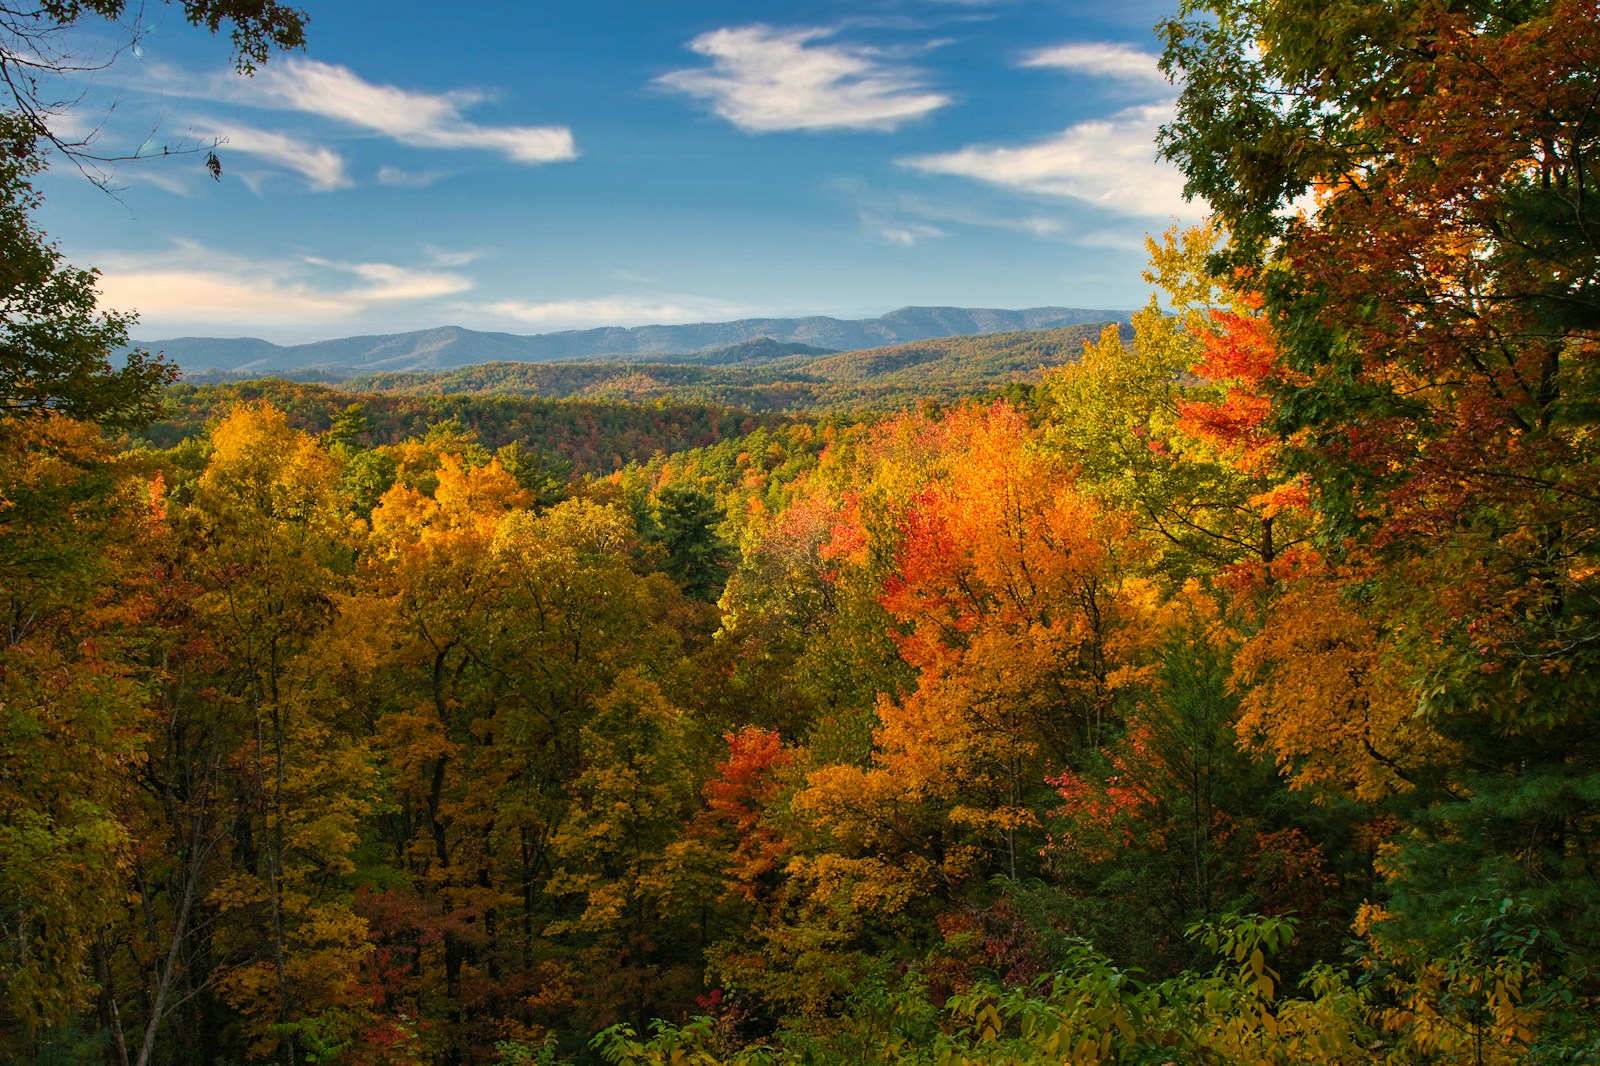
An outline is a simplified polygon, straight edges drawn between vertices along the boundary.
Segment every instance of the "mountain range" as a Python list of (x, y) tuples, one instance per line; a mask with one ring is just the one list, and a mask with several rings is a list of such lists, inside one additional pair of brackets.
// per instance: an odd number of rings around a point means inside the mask
[[(702, 403), (757, 412), (859, 413), (868, 410), (889, 410), (924, 401), (952, 403), (1015, 386), (1037, 385), (1046, 369), (1077, 362), (1086, 343), (1098, 340), (1109, 323), (1099, 322), (1042, 330), (935, 338), (899, 345), (841, 353), (824, 352), (810, 346), (759, 339), (688, 356), (608, 358), (557, 362), (495, 362), (441, 370), (320, 375), (348, 393), (408, 394), (417, 397), (471, 395), (644, 403)], [(1125, 343), (1131, 340), (1131, 326), (1117, 324)], [(222, 375), (196, 374), (191, 381), (218, 380)]]
[(257, 376), (314, 370), (338, 373), (430, 371), (494, 362), (631, 361), (728, 349), (733, 363), (751, 361), (743, 343), (761, 339), (773, 344), (803, 346), (787, 354), (821, 354), (822, 350), (851, 351), (939, 338), (1049, 329), (1095, 322), (1128, 321), (1129, 312), (1046, 306), (1019, 310), (940, 307), (906, 307), (872, 319), (844, 320), (824, 316), (744, 319), (731, 322), (601, 328), (532, 335), (483, 332), (452, 326), (398, 334), (351, 337), (283, 347), (257, 338), (178, 338), (138, 343), (141, 348), (165, 353), (183, 372)]

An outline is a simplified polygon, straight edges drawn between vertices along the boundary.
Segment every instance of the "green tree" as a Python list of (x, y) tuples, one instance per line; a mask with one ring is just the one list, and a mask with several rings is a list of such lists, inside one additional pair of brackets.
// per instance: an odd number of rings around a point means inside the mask
[(551, 507), (568, 497), (568, 485), (573, 473), (573, 463), (545, 449), (515, 441), (498, 449), (496, 456), (523, 489), (533, 494), (535, 507), (542, 509)]
[(43, 166), (36, 135), (19, 116), (0, 113), (0, 416), (34, 418), (50, 411), (116, 428), (146, 424), (160, 414), (160, 389), (176, 375), (175, 367), (135, 349), (120, 368), (113, 365), (112, 354), (125, 345), (133, 315), (98, 310), (94, 271), (63, 264), (60, 253), (34, 225), (31, 217), (41, 199), (30, 182)]
[[(52, 133), (52, 119), (72, 106), (55, 99), (56, 75), (69, 66), (83, 64), (61, 38), (76, 26), (97, 21), (115, 23), (127, 14), (126, 0), (49, 0), (41, 4), (0, 7), (0, 415), (25, 415), (54, 411), (116, 428), (146, 424), (159, 414), (159, 390), (175, 376), (175, 368), (137, 349), (115, 367), (113, 357), (125, 344), (134, 315), (97, 309), (94, 271), (70, 267), (32, 221), (41, 198), (32, 184), (51, 149), (80, 164), (112, 161), (87, 141), (71, 141)], [(180, 0), (184, 20), (213, 34), (228, 30), (238, 72), (249, 73), (275, 49), (299, 48), (304, 42), (305, 13), (274, 0)], [(215, 154), (207, 154), (207, 164), (220, 173)], [(85, 169), (90, 178), (104, 184), (104, 177)]]
[(359, 452), (368, 442), (373, 428), (367, 416), (367, 403), (358, 401), (348, 405), (334, 417), (325, 437), (330, 449), (342, 449), (348, 453)]
[(666, 554), (663, 570), (682, 584), (687, 595), (696, 599), (715, 600), (726, 578), (732, 552), (715, 530), (724, 517), (711, 495), (696, 488), (669, 484), (656, 493), (656, 516)]
[(1208, 269), (1208, 259), (1226, 236), (1210, 225), (1182, 231), (1170, 229), (1161, 241), (1146, 239), (1152, 260), (1144, 280), (1159, 285), (1171, 314), (1156, 299), (1132, 317), (1135, 343), (1126, 347), (1117, 331), (1108, 328), (1097, 344), (1087, 345), (1080, 363), (1048, 371), (1039, 391), (1051, 412), (1046, 439), (1075, 465), (1087, 488), (1129, 513), (1165, 544), (1160, 570), (1170, 581), (1238, 566), (1268, 573), (1276, 558), (1305, 539), (1307, 524), (1299, 485), (1287, 483), (1277, 460), (1250, 422), (1264, 406), (1240, 378), (1238, 348), (1255, 357), (1272, 339), (1247, 332), (1260, 322), (1249, 294), (1231, 287)]

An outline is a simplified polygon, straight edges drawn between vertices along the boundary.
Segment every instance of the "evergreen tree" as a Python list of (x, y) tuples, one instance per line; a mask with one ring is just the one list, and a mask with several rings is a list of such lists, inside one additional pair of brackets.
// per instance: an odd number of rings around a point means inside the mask
[(729, 569), (731, 550), (716, 532), (716, 527), (724, 518), (713, 497), (696, 488), (669, 484), (656, 494), (656, 519), (660, 528), (661, 542), (667, 553), (662, 570), (682, 584), (688, 596), (711, 602), (719, 595)]

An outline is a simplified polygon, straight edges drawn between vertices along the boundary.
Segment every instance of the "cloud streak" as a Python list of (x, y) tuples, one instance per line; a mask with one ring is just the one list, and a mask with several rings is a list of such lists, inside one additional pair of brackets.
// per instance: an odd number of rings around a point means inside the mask
[(720, 117), (747, 132), (851, 130), (890, 131), (949, 105), (951, 96), (928, 89), (920, 71), (895, 64), (879, 50), (842, 43), (827, 43), (835, 32), (822, 28), (782, 30), (760, 25), (714, 30), (693, 39), (688, 48), (711, 61), (709, 66), (671, 72), (655, 80), (657, 85), (700, 101)]
[(440, 173), (432, 171), (413, 172), (389, 165), (382, 165), (374, 175), (379, 184), (395, 187), (420, 189), (429, 187), (441, 177)]
[(262, 262), (226, 255), (185, 240), (166, 251), (150, 255), (112, 255), (99, 257), (101, 304), (106, 307), (138, 309), (144, 328), (252, 327), (262, 323), (293, 327), (351, 317), (375, 308), (460, 294), (474, 287), (468, 276), (443, 269), (422, 269), (381, 262), (341, 262), (315, 258)]
[(330, 191), (348, 187), (352, 184), (345, 171), (344, 160), (338, 153), (288, 134), (236, 124), (217, 124), (206, 130), (204, 135), (217, 141), (228, 150), (254, 156), (302, 175), (315, 191)]
[(526, 323), (568, 325), (628, 325), (697, 322), (734, 317), (741, 313), (738, 308), (696, 297), (646, 297), (608, 296), (604, 297), (535, 302), (508, 300), (482, 305), (481, 310), (500, 317)]
[(857, 214), (865, 233), (890, 243), (914, 244), (921, 239), (948, 235), (948, 226), (1003, 229), (1043, 238), (1060, 237), (1067, 228), (1062, 219), (1045, 214), (1017, 215), (997, 212), (960, 200), (930, 199), (920, 195), (879, 192), (860, 180), (842, 179), (831, 183), (832, 189), (857, 205)]
[(902, 219), (888, 218), (869, 211), (862, 211), (858, 216), (864, 232), (881, 242), (904, 247), (913, 247), (926, 240), (947, 236), (946, 231), (930, 224)]
[(484, 93), (464, 89), (430, 94), (368, 81), (345, 66), (292, 56), (262, 68), (247, 84), (230, 72), (199, 79), (177, 68), (153, 63), (144, 68), (144, 88), (167, 95), (226, 102), (256, 109), (313, 115), (412, 147), (493, 152), (520, 164), (534, 165), (570, 161), (579, 155), (571, 129), (562, 125), (489, 125), (470, 120), (464, 112), (490, 98)]
[(1046, 140), (1014, 147), (972, 146), (948, 153), (911, 157), (898, 161), (904, 166), (927, 173), (960, 176), (1017, 191), (1085, 203), (1121, 215), (1151, 218), (1175, 217), (1193, 220), (1203, 213), (1204, 205), (1184, 201), (1182, 176), (1173, 166), (1156, 161), (1154, 144), (1159, 127), (1173, 115), (1170, 102), (1126, 109), (1106, 119), (1081, 122)]
[(1086, 42), (1061, 45), (1034, 51), (1026, 55), (1020, 62), (1021, 67), (1058, 69), (1116, 81), (1135, 86), (1148, 87), (1170, 94), (1174, 89), (1159, 68), (1157, 56), (1121, 43)]
[(481, 93), (462, 91), (430, 94), (369, 82), (345, 67), (302, 58), (290, 58), (260, 71), (241, 102), (272, 106), (312, 114), (378, 133), (409, 146), (452, 150), (469, 149), (495, 151), (518, 163), (539, 164), (573, 160), (578, 155), (571, 130), (563, 126), (486, 126), (467, 120), (462, 111), (484, 99)]

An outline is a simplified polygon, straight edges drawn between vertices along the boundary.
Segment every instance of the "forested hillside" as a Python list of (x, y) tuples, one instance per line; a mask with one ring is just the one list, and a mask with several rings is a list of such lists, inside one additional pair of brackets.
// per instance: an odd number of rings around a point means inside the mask
[(858, 349), (955, 336), (1038, 330), (1126, 318), (1125, 312), (1059, 307), (1038, 307), (1021, 310), (943, 307), (905, 307), (872, 319), (842, 320), (825, 316), (748, 319), (690, 324), (602, 328), (533, 335), (482, 332), (453, 326), (401, 334), (349, 337), (284, 347), (253, 338), (182, 337), (147, 344), (187, 372), (245, 373), (256, 376), (319, 372), (342, 376), (354, 372), (429, 372), (496, 361), (550, 362), (621, 358), (631, 361), (679, 361), (673, 353), (697, 353), (744, 344), (760, 338), (836, 351)]
[[(31, 333), (6, 320), (7, 352), (37, 352), (0, 381), (0, 1058), (30, 1063), (529, 1064), (1434, 1064), (1600, 1063), (1600, 401), (1596, 223), (1600, 9), (1591, 1), (1454, 7), (1218, 2), (1167, 25), (1168, 64), (1184, 91), (1163, 145), (1218, 218), (1149, 241), (1151, 300), (1126, 339), (1114, 324), (1027, 386), (971, 380), (968, 397), (828, 422), (701, 407), (332, 391), (282, 383), (173, 388), (179, 419), (159, 424), (160, 364), (108, 365), (126, 324), (93, 311), (93, 275), (62, 266), (21, 212), (0, 215), (33, 271), (16, 284), (53, 312)], [(818, 358), (835, 386), (925, 373), (954, 350), (923, 346)], [(29, 164), (0, 155), (0, 178), (25, 197)]]
[(630, 404), (617, 401), (564, 401), (490, 393), (483, 395), (461, 392), (443, 394), (356, 393), (321, 385), (271, 379), (226, 385), (174, 384), (167, 389), (161, 419), (141, 429), (136, 440), (161, 448), (200, 437), (235, 405), (264, 400), (284, 412), (293, 428), (324, 434), (345, 416), (366, 444), (396, 444), (411, 437), (423, 437), (447, 422), (491, 450), (517, 442), (576, 465), (580, 472), (608, 473), (628, 463), (646, 460), (657, 452), (674, 452), (700, 447), (764, 427), (780, 427), (790, 419), (700, 402)]
[(645, 363), (612, 360), (578, 363), (494, 363), (435, 373), (359, 375), (342, 381), (339, 387), (354, 391), (395, 392), (414, 395), (503, 394), (652, 403), (663, 401), (720, 404), (759, 412), (778, 411), (826, 413), (884, 412), (919, 401), (953, 402), (978, 394), (997, 392), (1012, 384), (1036, 384), (1043, 369), (1076, 361), (1085, 341), (1099, 335), (1106, 322), (1057, 329), (946, 338), (852, 352), (750, 359), (739, 349), (726, 350), (730, 361), (720, 365), (694, 359)]
[(389, 374), (353, 377), (332, 385), (271, 379), (225, 383), (179, 383), (167, 388), (162, 418), (140, 429), (138, 440), (162, 449), (197, 437), (238, 403), (265, 400), (284, 411), (293, 427), (321, 434), (357, 403), (365, 443), (386, 445), (425, 435), (438, 423), (453, 422), (491, 450), (515, 442), (574, 465), (580, 473), (609, 474), (628, 464), (703, 447), (763, 428), (776, 429), (798, 418), (855, 420), (911, 403), (949, 403), (1037, 384), (1044, 368), (1076, 361), (1085, 342), (1104, 327), (1094, 326), (940, 340), (853, 353), (786, 354), (779, 345), (745, 345), (723, 350), (724, 365), (593, 363), (497, 363), (434, 374)]

